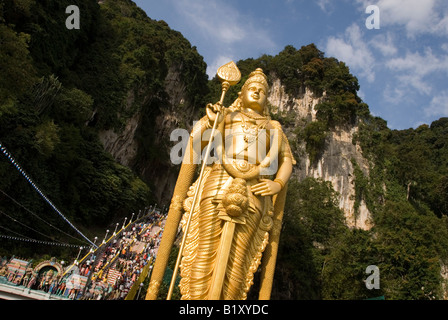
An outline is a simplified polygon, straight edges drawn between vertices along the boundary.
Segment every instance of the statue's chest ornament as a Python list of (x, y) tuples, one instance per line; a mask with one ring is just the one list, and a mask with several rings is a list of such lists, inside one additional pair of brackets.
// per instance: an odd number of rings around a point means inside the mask
[[(264, 129), (269, 122), (265, 117), (258, 115), (250, 114), (245, 112), (241, 112), (241, 117), (242, 123), (241, 127), (244, 134), (244, 140), (247, 144), (251, 144), (255, 142), (259, 134), (259, 131)], [(257, 120), (263, 120), (258, 125)]]

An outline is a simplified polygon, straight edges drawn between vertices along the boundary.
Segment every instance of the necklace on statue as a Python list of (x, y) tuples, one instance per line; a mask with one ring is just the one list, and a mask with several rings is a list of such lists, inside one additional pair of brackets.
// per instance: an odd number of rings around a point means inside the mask
[[(269, 122), (269, 120), (264, 116), (257, 114), (253, 112), (249, 113), (247, 112), (241, 111), (242, 117), (241, 117), (243, 124), (242, 123), (242, 128), (244, 135), (244, 141), (249, 144), (253, 143), (256, 139), (258, 135), (259, 130), (260, 130), (264, 129)], [(245, 121), (244, 117), (246, 117), (252, 120), (255, 120), (255, 124), (253, 125), (250, 124)], [(257, 120), (265, 120), (260, 123), (257, 126), (256, 121)]]
[(249, 112), (243, 111), (241, 110), (240, 112), (247, 117), (254, 120), (267, 120), (267, 117), (259, 114), (255, 112), (251, 111)]

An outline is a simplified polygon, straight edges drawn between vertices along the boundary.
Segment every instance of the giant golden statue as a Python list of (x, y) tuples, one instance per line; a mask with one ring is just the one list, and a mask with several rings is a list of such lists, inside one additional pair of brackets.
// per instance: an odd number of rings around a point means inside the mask
[[(287, 139), (278, 122), (270, 119), (267, 105), (268, 83), (266, 76), (260, 68), (251, 73), (234, 103), (228, 109), (222, 105), (225, 93), (230, 86), (238, 82), (241, 75), (233, 61), (218, 70), (218, 76), (223, 83), (223, 94), (219, 103), (207, 105), (206, 114), (193, 128), (174, 192), (163, 236), (147, 293), (147, 299), (156, 299), (178, 228), (181, 223), (183, 235), (180, 251), (173, 278), (175, 279), (179, 264), (181, 278), (180, 287), (182, 299), (203, 300), (244, 300), (253, 282), (254, 275), (261, 263), (261, 277), (259, 299), (270, 299), (287, 186), (295, 162)], [(202, 169), (199, 177), (194, 180), (197, 166), (202, 160)], [(216, 156), (208, 160), (212, 147)], [(167, 299), (171, 298), (173, 281)], [(208, 148), (203, 158), (204, 148)]]

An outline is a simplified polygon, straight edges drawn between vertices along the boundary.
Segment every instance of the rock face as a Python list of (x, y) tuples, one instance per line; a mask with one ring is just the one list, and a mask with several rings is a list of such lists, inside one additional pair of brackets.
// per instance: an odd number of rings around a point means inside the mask
[[(292, 178), (301, 181), (307, 177), (319, 178), (332, 183), (334, 189), (339, 195), (339, 207), (344, 211), (347, 225), (355, 228), (370, 229), (370, 213), (365, 203), (361, 201), (355, 213), (355, 196), (353, 159), (367, 176), (369, 171), (369, 165), (362, 155), (361, 146), (352, 144), (353, 136), (358, 130), (357, 126), (350, 128), (339, 128), (329, 134), (326, 140), (324, 151), (314, 163), (310, 163), (310, 159), (305, 151), (305, 143), (297, 140), (295, 145), (299, 154)], [(137, 111), (127, 122), (122, 131), (118, 133), (111, 130), (100, 133), (100, 137), (105, 149), (120, 163), (131, 167), (135, 170), (149, 182), (159, 203), (169, 203), (176, 183), (179, 166), (172, 165), (169, 160), (157, 161), (138, 162), (136, 158), (139, 146), (136, 137), (139, 128), (142, 124), (142, 113)], [(186, 98), (185, 87), (180, 79), (180, 73), (174, 68), (170, 68), (165, 81), (165, 88), (169, 102), (156, 117), (153, 130), (158, 139), (168, 141), (173, 130), (183, 127), (190, 131), (198, 109), (191, 106), (185, 105)], [(268, 99), (273, 114), (287, 114), (289, 121), (283, 121), (283, 127), (290, 139), (298, 140), (292, 133), (294, 128), (312, 121), (316, 121), (316, 105), (321, 102), (322, 97), (315, 97), (311, 91), (307, 89), (297, 97), (287, 95), (279, 79), (273, 81)]]
[(157, 161), (139, 164), (140, 172), (144, 176), (146, 181), (151, 181), (154, 185), (153, 189), (158, 203), (169, 204), (175, 187), (180, 167), (172, 164), (169, 160), (169, 149), (172, 144), (170, 141), (170, 136), (173, 130), (183, 127), (188, 130), (191, 130), (195, 116), (199, 106), (193, 106), (188, 104), (188, 98), (185, 85), (181, 79), (179, 70), (173, 66), (169, 70), (165, 82), (165, 91), (168, 97), (168, 102), (156, 117), (154, 129), (155, 135), (159, 139), (168, 143), (165, 144), (166, 160), (162, 162)]
[[(358, 130), (357, 126), (350, 128), (338, 128), (330, 133), (325, 142), (325, 146), (324, 151), (318, 159), (312, 164), (305, 150), (305, 143), (298, 141), (297, 147), (299, 155), (292, 177), (301, 181), (307, 177), (318, 178), (331, 182), (335, 191), (339, 193), (339, 207), (344, 211), (347, 225), (350, 227), (360, 228), (366, 230), (371, 227), (370, 213), (364, 201), (361, 201), (358, 210), (355, 211), (355, 205), (354, 168), (352, 160), (356, 162), (366, 176), (369, 172), (369, 165), (367, 161), (363, 156), (360, 146), (352, 144), (353, 136)], [(315, 97), (311, 91), (307, 89), (297, 97), (291, 97), (286, 94), (284, 88), (279, 80), (275, 80), (272, 85), (268, 99), (272, 107), (273, 113), (289, 114), (288, 118), (291, 118), (291, 114), (295, 114), (295, 119), (293, 127), (306, 124), (310, 121), (316, 121), (316, 111), (315, 107), (321, 102), (322, 97)], [(291, 132), (290, 124), (283, 124), (284, 129), (287, 133), (290, 139), (295, 139), (287, 132)]]
[[(152, 159), (139, 159), (138, 154), (142, 146), (139, 141), (139, 132), (143, 127), (148, 125), (143, 118), (143, 108), (139, 107), (135, 108), (137, 110), (126, 122), (121, 131), (109, 130), (101, 132), (99, 136), (104, 148), (121, 164), (130, 167), (140, 175), (150, 186), (158, 204), (169, 204), (176, 183), (179, 167), (172, 165), (169, 159), (169, 154), (170, 136), (172, 131), (181, 127), (191, 130), (198, 107), (189, 105), (185, 85), (181, 79), (180, 72), (176, 66), (170, 66), (165, 80), (164, 91), (166, 98), (163, 104), (163, 108), (159, 108), (146, 117), (154, 117), (151, 121), (151, 128), (146, 128), (144, 132), (151, 131), (151, 136), (144, 136), (140, 139), (149, 139), (156, 137), (155, 141), (151, 141), (151, 144), (165, 150)], [(130, 109), (134, 99), (128, 99), (126, 109)], [(155, 97), (144, 97), (141, 101), (149, 101)]]
[(99, 137), (106, 151), (110, 153), (114, 158), (117, 161), (121, 164), (127, 166), (131, 166), (137, 154), (138, 145), (135, 139), (135, 134), (141, 120), (141, 113), (136, 113), (129, 119), (124, 128), (122, 132), (116, 133), (113, 129), (109, 130), (100, 132)]
[(327, 138), (325, 150), (321, 158), (317, 160), (316, 166), (311, 166), (308, 158), (304, 159), (305, 165), (305, 170), (298, 176), (318, 178), (331, 182), (335, 191), (339, 193), (339, 207), (344, 211), (348, 227), (354, 227), (368, 230), (371, 226), (370, 217), (370, 213), (363, 199), (360, 204), (357, 212), (355, 212), (355, 207), (354, 168), (352, 162), (353, 158), (367, 176), (368, 174), (368, 164), (362, 156), (359, 146), (352, 145), (353, 133), (357, 131), (355, 127), (349, 132), (345, 131), (331, 132), (330, 137)]

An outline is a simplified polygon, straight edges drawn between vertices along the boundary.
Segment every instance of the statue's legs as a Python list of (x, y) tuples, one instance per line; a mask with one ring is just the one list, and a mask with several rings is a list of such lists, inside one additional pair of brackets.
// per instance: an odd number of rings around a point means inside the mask
[[(201, 186), (192, 185), (196, 188), (200, 188), (201, 196), (194, 210), (181, 264), (181, 286), (182, 299), (203, 300), (207, 299), (216, 266), (215, 265), (219, 248), (224, 221), (218, 216), (223, 209), (221, 202), (226, 190), (233, 179), (218, 165), (214, 165), (212, 169), (208, 167)], [(241, 300), (246, 298), (247, 293), (253, 282), (253, 275), (256, 271), (260, 262), (262, 253), (267, 243), (272, 221), (270, 217), (270, 198), (257, 197), (249, 192), (250, 204), (249, 210), (245, 214), (245, 223), (236, 225), (228, 261), (223, 285), (221, 299)], [(184, 206), (187, 213), (189, 199), (187, 199)], [(195, 193), (192, 188), (190, 194)]]

